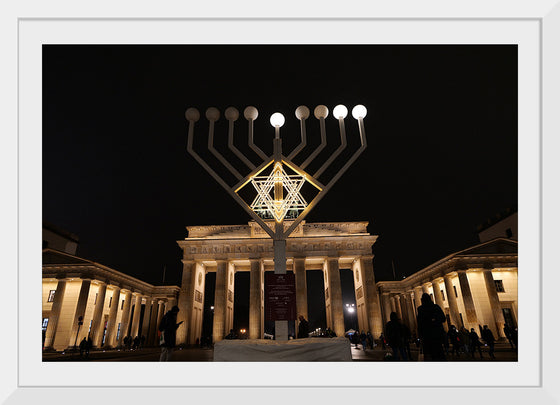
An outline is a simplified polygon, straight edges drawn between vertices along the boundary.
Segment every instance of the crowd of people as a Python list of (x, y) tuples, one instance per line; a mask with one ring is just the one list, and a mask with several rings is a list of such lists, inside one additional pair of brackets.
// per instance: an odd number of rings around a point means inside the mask
[[(382, 350), (390, 349), (385, 358), (392, 361), (406, 361), (412, 359), (410, 345), (414, 344), (422, 357), (427, 361), (443, 361), (454, 358), (458, 359), (462, 357), (474, 359), (477, 354), (481, 359), (484, 358), (482, 347), (490, 359), (495, 359), (495, 346), (496, 338), (487, 325), (479, 326), (479, 333), (473, 328), (467, 330), (463, 325), (459, 329), (454, 325), (450, 325), (446, 333), (444, 326), (447, 319), (441, 308), (433, 302), (429, 294), (424, 293), (421, 298), (421, 304), (418, 308), (417, 321), (417, 334), (412, 332), (398, 317), (396, 312), (390, 312), (390, 320), (386, 323), (385, 327), (378, 340)], [(352, 345), (357, 349), (360, 345), (363, 350), (372, 349), (377, 346), (370, 332), (358, 331), (351, 330), (347, 335)], [(504, 328), (504, 333), (512, 349), (517, 351), (517, 328), (513, 328), (506, 324)]]

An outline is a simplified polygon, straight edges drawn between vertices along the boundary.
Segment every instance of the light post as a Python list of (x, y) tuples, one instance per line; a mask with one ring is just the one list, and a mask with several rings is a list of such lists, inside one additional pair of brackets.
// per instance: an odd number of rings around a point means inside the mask
[[(306, 121), (310, 115), (310, 110), (305, 106), (299, 106), (294, 113), (300, 122), (301, 142), (289, 155), (283, 154), (280, 129), (285, 123), (285, 117), (278, 112), (271, 115), (270, 122), (274, 129), (273, 152), (269, 157), (254, 143), (253, 125), (258, 116), (258, 110), (252, 106), (245, 108), (243, 114), (248, 123), (248, 145), (262, 160), (257, 166), (235, 147), (233, 140), (234, 123), (239, 117), (239, 111), (233, 107), (225, 109), (225, 117), (228, 122), (228, 147), (247, 167), (249, 171), (244, 177), (214, 146), (214, 127), (220, 116), (219, 109), (212, 107), (207, 109), (205, 115), (209, 122), (208, 149), (221, 164), (237, 179), (237, 184), (230, 185), (193, 149), (194, 128), (196, 123), (200, 118), (200, 112), (195, 108), (187, 108), (185, 116), (189, 123), (188, 132), (187, 150), (195, 159), (261, 227), (272, 238), (274, 253), (274, 273), (279, 275), (286, 274), (286, 239), (332, 187), (365, 149), (367, 145), (363, 120), (368, 111), (362, 104), (353, 107), (352, 114), (358, 123), (358, 129), (361, 145), (338, 171), (329, 180), (321, 182), (324, 172), (347, 146), (344, 120), (349, 112), (344, 105), (335, 106), (333, 117), (338, 120), (341, 142), (340, 146), (328, 158), (312, 176), (304, 170), (327, 144), (325, 120), (330, 112), (325, 105), (319, 105), (314, 110), (314, 116), (319, 121), (321, 144), (298, 166), (292, 160), (307, 146), (306, 129)], [(275, 320), (275, 334), (277, 340), (288, 340), (288, 320)], [(250, 182), (257, 194), (251, 204), (247, 203), (239, 194)], [(314, 187), (315, 196), (308, 204), (300, 192), (305, 183)], [(293, 217), (291, 221), (284, 222), (288, 213)], [(273, 221), (264, 221), (273, 217)]]

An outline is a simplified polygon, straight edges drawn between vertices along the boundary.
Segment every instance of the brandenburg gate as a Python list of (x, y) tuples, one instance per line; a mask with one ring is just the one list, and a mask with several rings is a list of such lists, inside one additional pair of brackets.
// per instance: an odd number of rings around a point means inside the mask
[[(183, 274), (178, 303), (180, 308), (179, 321), (184, 320), (187, 327), (178, 328), (177, 343), (193, 344), (201, 336), (206, 272), (216, 272), (216, 278), (213, 325), (213, 341), (217, 342), (223, 339), (233, 326), (233, 317), (235, 281), (235, 272), (242, 271), (250, 272), (249, 339), (261, 339), (264, 335), (264, 271), (274, 271), (274, 255), (273, 240), (254, 220), (247, 225), (199, 226), (187, 227), (188, 237), (177, 242), (183, 252)], [(346, 222), (308, 223), (301, 221), (287, 239), (286, 250), (287, 268), (295, 273), (297, 313), (308, 319), (306, 270), (319, 270), (323, 272), (327, 326), (334, 330), (338, 336), (345, 336), (342, 295), (339, 269), (349, 269), (353, 270), (358, 322), (360, 329), (369, 330), (378, 337), (383, 328), (379, 297), (375, 284), (372, 247), (378, 237), (367, 232), (367, 222)], [(286, 221), (284, 227), (290, 226), (292, 221)]]

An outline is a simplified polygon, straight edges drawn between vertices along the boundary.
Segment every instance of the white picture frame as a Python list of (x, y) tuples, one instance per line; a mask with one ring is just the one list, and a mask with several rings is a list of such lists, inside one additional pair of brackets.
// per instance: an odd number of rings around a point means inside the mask
[[(557, 368), (558, 354), (552, 349), (558, 332), (553, 289), (559, 282), (549, 254), (555, 250), (554, 224), (558, 225), (556, 210), (560, 202), (559, 193), (551, 174), (558, 170), (554, 151), (558, 150), (560, 82), (557, 75), (560, 70), (560, 3), (556, 0), (523, 4), (493, 1), (448, 4), (440, 2), (371, 3), (346, 2), (343, 10), (328, 2), (313, 4), (284, 2), (281, 8), (263, 7), (256, 2), (236, 3), (217, 2), (168, 8), (165, 4), (148, 6), (132, 2), (98, 3), (92, 9), (82, 6), (75, 8), (59, 1), (46, 4), (31, 1), (2, 5), (2, 40), (4, 53), (10, 55), (9, 62), (2, 65), (3, 130), (1, 160), (4, 183), (11, 199), (4, 202), (3, 221), (9, 227), (2, 234), (2, 245), (10, 253), (4, 275), (7, 292), (2, 298), (4, 332), (0, 338), (6, 353), (0, 397), (7, 403), (55, 402), (59, 404), (109, 402), (153, 403), (164, 400), (213, 402), (217, 400), (250, 403), (277, 403), (298, 400), (328, 402), (397, 400), (404, 403), (431, 403), (450, 400), (454, 403), (558, 403), (560, 396), (554, 372)], [(97, 363), (62, 365), (36, 363), (41, 354), (29, 342), (28, 324), (38, 333), (38, 319), (33, 318), (33, 305), (41, 298), (35, 282), (27, 284), (29, 275), (39, 275), (40, 176), (35, 165), (41, 161), (40, 120), (30, 121), (31, 113), (41, 112), (40, 81), (36, 76), (42, 43), (98, 43), (108, 37), (116, 43), (163, 43), (184, 43), (187, 26), (197, 25), (199, 43), (222, 41), (236, 43), (248, 27), (264, 30), (272, 25), (281, 26), (287, 31), (299, 32), (303, 23), (320, 25), (317, 36), (291, 39), (321, 42), (328, 38), (328, 30), (342, 22), (363, 27), (364, 38), (356, 37), (354, 43), (370, 43), (372, 30), (378, 30), (378, 43), (390, 43), (403, 37), (420, 44), (430, 26), (447, 23), (449, 28), (471, 22), (474, 30), (447, 36), (442, 41), (476, 42), (475, 36), (494, 25), (494, 38), (506, 41), (523, 34), (522, 26), (527, 25), (528, 69), (534, 74), (534, 63), (538, 63), (537, 76), (523, 71), (525, 61), (520, 60), (520, 92), (525, 84), (528, 98), (536, 101), (526, 122), (520, 113), (519, 133), (538, 135), (538, 140), (528, 139), (527, 148), (520, 148), (520, 155), (529, 153), (526, 166), (520, 165), (520, 195), (520, 226), (530, 237), (520, 244), (520, 266), (534, 266), (536, 279), (530, 280), (519, 278), (532, 287), (529, 295), (534, 311), (520, 310), (520, 317), (531, 318), (537, 328), (529, 333), (520, 329), (521, 346), (537, 349), (520, 349), (519, 366), (509, 364), (510, 369), (495, 369), (501, 373), (522, 373), (523, 364), (530, 364), (529, 384), (442, 384), (410, 384), (412, 375), (407, 375), (403, 384), (375, 384), (386, 373), (408, 374), (392, 364), (336, 364), (340, 385), (323, 372), (336, 369), (324, 364), (304, 366), (308, 381), (289, 365), (197, 364), (196, 372), (208, 379), (186, 388), (174, 382), (166, 389), (160, 381), (185, 373), (184, 364), (112, 364), (114, 373), (122, 378), (115, 380), (106, 364)], [(457, 368), (428, 363), (422, 365), (424, 375), (444, 375)], [(127, 377), (135, 368), (151, 378), (151, 385), (141, 377), (136, 385)], [(261, 40), (280, 43), (286, 38), (280, 30)], [(518, 33), (500, 29), (504, 22), (518, 23)], [(250, 375), (257, 371), (262, 375), (258, 381), (243, 380), (240, 371)], [(479, 364), (463, 364), (472, 373), (484, 373)], [(398, 24), (407, 28), (399, 35), (389, 27)], [(158, 24), (166, 23), (163, 33), (153, 29)], [(223, 35), (231, 27), (236, 27), (236, 35)], [(315, 374), (327, 379), (322, 383), (312, 380)], [(530, 250), (525, 261), (522, 254), (527, 245)], [(61, 383), (51, 383), (56, 375)], [(41, 376), (49, 382), (41, 385)]]

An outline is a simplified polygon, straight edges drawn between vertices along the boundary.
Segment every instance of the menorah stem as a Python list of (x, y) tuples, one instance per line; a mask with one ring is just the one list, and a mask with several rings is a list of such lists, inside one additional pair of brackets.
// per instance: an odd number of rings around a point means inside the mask
[(330, 165), (347, 146), (347, 141), (346, 137), (344, 119), (339, 117), (339, 126), (341, 137), (341, 145), (337, 149), (321, 167), (313, 176), (317, 179)]
[(253, 135), (253, 124), (254, 120), (250, 119), (248, 122), (249, 130), (249, 145), (265, 162), (268, 158), (268, 157), (259, 147), (254, 144)]
[(294, 149), (288, 157), (287, 160), (292, 160), (306, 145), (306, 130), (305, 121), (306, 121), (303, 117), (300, 121), (300, 125), (301, 141), (299, 145)]
[(253, 171), (256, 167), (247, 157), (236, 148), (233, 142), (233, 138), (234, 122), (233, 120), (229, 120), (228, 133), (228, 147), (233, 151), (235, 155), (239, 158)]
[(210, 121), (209, 127), (208, 148), (211, 152), (239, 181), (244, 177), (213, 147), (214, 129), (214, 121)]
[(315, 158), (322, 150), (326, 145), (327, 144), (326, 137), (325, 121), (323, 117), (319, 118), (320, 127), (321, 139), (321, 143), (313, 153), (304, 161), (300, 167), (303, 169), (312, 162)]

